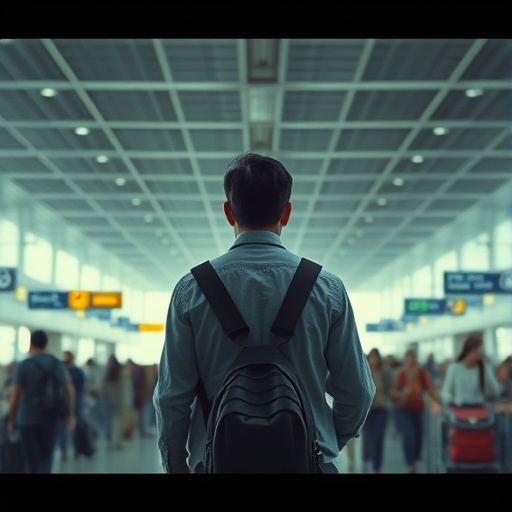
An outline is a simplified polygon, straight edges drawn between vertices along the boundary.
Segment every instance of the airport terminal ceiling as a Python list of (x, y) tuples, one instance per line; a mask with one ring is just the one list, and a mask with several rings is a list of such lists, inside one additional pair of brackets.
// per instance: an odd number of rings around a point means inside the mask
[[(164, 291), (195, 264), (223, 253), (233, 243), (233, 233), (224, 216), (222, 178), (230, 158), (251, 150), (280, 159), (294, 176), (292, 217), (282, 236), (286, 248), (317, 261), (342, 276), (349, 286), (357, 287), (453, 221), (512, 182), (512, 39), (437, 39), (0, 39), (0, 181), (16, 187), (67, 225), (117, 257)], [(6, 200), (0, 192), (0, 214)]]

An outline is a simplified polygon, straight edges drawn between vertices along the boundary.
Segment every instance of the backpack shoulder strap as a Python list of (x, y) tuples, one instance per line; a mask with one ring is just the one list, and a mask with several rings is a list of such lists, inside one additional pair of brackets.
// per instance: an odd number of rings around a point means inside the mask
[(217, 273), (209, 261), (206, 261), (191, 269), (192, 273), (212, 308), (219, 319), (225, 331), (233, 342), (242, 342), (246, 340), (249, 333), (249, 328), (240, 313), (237, 307)]
[[(218, 318), (223, 328), (229, 337), (233, 342), (243, 344), (247, 339), (249, 332), (249, 328), (239, 311), (228, 291), (215, 270), (209, 260), (191, 268), (191, 272)], [(207, 421), (211, 408), (211, 403), (207, 396), (202, 380), (199, 379), (197, 387), (198, 398), (201, 405), (205, 427), (207, 426)]]
[(277, 315), (272, 326), (272, 333), (277, 336), (284, 338), (283, 341), (287, 341), (292, 336), (296, 324), (303, 310), (322, 267), (321, 265), (305, 258), (302, 258), (295, 272)]
[[(213, 267), (208, 260), (191, 269), (192, 273), (226, 332), (233, 341), (237, 342), (246, 340), (249, 332), (249, 328), (246, 323), (229, 293)], [(288, 340), (293, 334), (294, 329), (314, 285), (322, 266), (302, 257), (296, 270), (272, 327), (273, 334), (283, 342)], [(211, 409), (211, 404), (207, 397), (203, 383), (199, 379), (198, 388), (198, 397), (202, 407), (205, 426)], [(246, 348), (239, 357), (246, 356), (251, 352), (252, 357), (257, 356)], [(260, 350), (258, 354), (264, 354)]]
[(27, 361), (31, 362), (35, 365), (46, 375), (50, 375), (53, 371), (56, 366), (58, 359), (52, 356), (53, 360), (53, 363), (49, 369), (46, 369), (43, 364), (42, 364), (32, 357), (28, 357)]

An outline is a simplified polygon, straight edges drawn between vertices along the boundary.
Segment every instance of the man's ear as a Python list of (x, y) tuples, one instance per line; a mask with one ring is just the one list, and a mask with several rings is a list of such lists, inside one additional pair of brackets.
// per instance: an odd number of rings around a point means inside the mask
[(286, 226), (289, 220), (291, 214), (292, 206), (291, 202), (288, 202), (285, 206), (283, 212), (282, 217), (281, 215), (280, 222), (281, 226)]
[(223, 208), (226, 218), (228, 222), (231, 226), (234, 226), (236, 221), (235, 220), (231, 212), (231, 209), (229, 201), (225, 201), (223, 204)]

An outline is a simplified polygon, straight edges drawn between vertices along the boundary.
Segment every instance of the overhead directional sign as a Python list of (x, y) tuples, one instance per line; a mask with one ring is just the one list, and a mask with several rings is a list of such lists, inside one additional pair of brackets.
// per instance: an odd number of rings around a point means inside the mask
[(123, 328), (127, 329), (127, 326), (131, 324), (129, 317), (125, 316), (119, 316), (114, 319), (113, 318), (112, 326), (115, 327)]
[(385, 319), (377, 323), (366, 323), (366, 332), (391, 332), (402, 331), (404, 327), (403, 322), (389, 319)]
[(88, 309), (86, 310), (85, 311), (85, 317), (88, 318), (96, 318), (100, 320), (106, 320), (110, 321), (112, 316), (112, 310), (110, 309)]
[(461, 298), (447, 299), (435, 299), (413, 298), (404, 299), (404, 311), (405, 315), (432, 315), (453, 314), (457, 315), (464, 314), (466, 310), (466, 305), (465, 300)]
[(58, 291), (29, 292), (28, 301), (29, 308), (34, 309), (61, 309), (86, 310), (90, 308), (99, 309), (110, 309), (122, 307), (122, 292), (95, 292), (79, 290), (62, 292)]
[(122, 292), (102, 292), (80, 291), (71, 291), (69, 294), (69, 307), (73, 309), (104, 308), (110, 309), (115, 308), (122, 308)]
[(84, 310), (89, 308), (90, 302), (90, 292), (84, 291), (69, 291), (68, 294), (68, 304), (69, 308), (77, 310)]
[(90, 297), (90, 303), (89, 307), (94, 308), (122, 308), (122, 292), (91, 292)]
[(479, 294), (512, 293), (512, 270), (508, 270), (500, 273), (482, 272), (444, 272), (444, 292), (448, 294)]
[(154, 324), (138, 324), (138, 331), (143, 332), (159, 332), (164, 330), (164, 324), (158, 323)]
[(12, 268), (0, 267), (0, 292), (11, 291), (15, 289), (16, 283), (16, 269)]
[(68, 292), (44, 291), (33, 291), (28, 293), (28, 307), (31, 309), (68, 309)]

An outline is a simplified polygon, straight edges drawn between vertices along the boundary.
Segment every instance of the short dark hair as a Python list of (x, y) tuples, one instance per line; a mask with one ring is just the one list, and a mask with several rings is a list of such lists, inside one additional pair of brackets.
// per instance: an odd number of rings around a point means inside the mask
[(48, 343), (48, 338), (46, 332), (42, 330), (35, 330), (31, 333), (30, 340), (30, 344), (40, 349), (45, 349)]
[(252, 153), (245, 153), (234, 158), (228, 165), (228, 169), (224, 177), (224, 190), (227, 200), (230, 204), (232, 215), (241, 227), (256, 229), (276, 224), (279, 220), (287, 203), (290, 199), (293, 181), (292, 177), (282, 163), (270, 157)]

